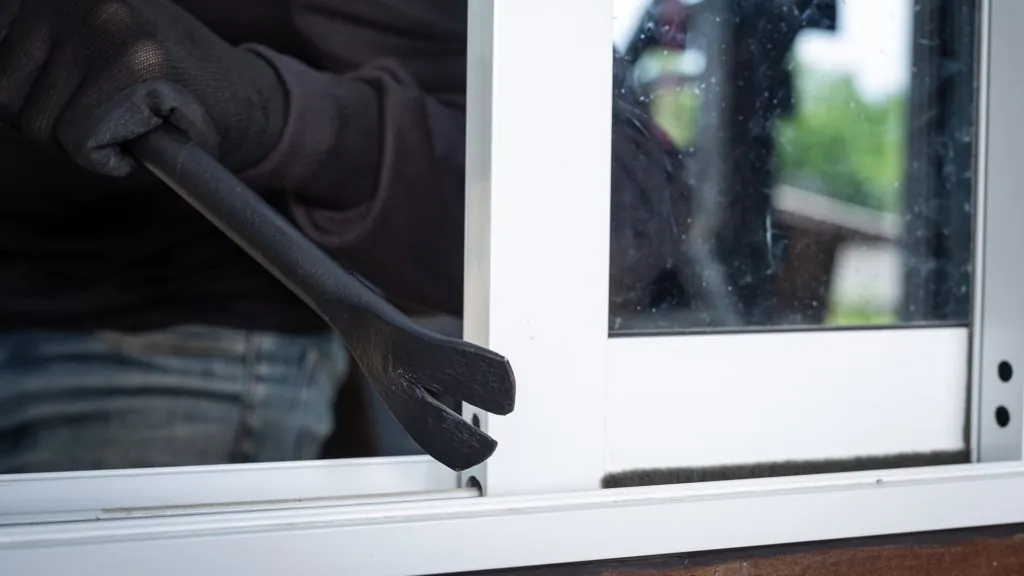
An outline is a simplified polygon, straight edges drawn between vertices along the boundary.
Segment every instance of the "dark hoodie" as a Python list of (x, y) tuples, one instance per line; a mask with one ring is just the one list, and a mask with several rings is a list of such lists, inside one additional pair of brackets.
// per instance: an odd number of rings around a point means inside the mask
[[(291, 111), (282, 141), (268, 158), (243, 176), (329, 252), (396, 299), (430, 309), (457, 314), (461, 312), (464, 196), (466, 1), (455, 0), (178, 0), (180, 5), (233, 44), (251, 43), (276, 66), (288, 90)], [(144, 172), (125, 179), (103, 178), (80, 169), (60, 152), (27, 144), (13, 133), (0, 131), (0, 196), (0, 330), (144, 330), (189, 323), (289, 332), (321, 331), (325, 326), (306, 306), (169, 189)]]

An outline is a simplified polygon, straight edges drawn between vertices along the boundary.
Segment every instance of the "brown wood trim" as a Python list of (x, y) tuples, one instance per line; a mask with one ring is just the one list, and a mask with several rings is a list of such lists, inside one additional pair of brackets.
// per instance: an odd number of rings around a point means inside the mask
[(522, 576), (527, 574), (542, 576), (1024, 576), (1024, 525), (959, 531), (927, 533), (892, 537), (826, 542), (763, 548), (707, 552), (643, 559), (620, 560), (561, 566), (548, 566), (482, 573), (491, 576)]

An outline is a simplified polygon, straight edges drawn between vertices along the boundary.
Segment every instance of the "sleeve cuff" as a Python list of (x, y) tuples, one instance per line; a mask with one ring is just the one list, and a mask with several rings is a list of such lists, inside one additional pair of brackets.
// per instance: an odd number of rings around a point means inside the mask
[(312, 69), (299, 61), (262, 46), (248, 45), (243, 47), (268, 60), (281, 77), (289, 98), (289, 112), (281, 140), (272, 152), (258, 164), (241, 175), (242, 179), (258, 189), (284, 191), (303, 203), (336, 210), (350, 210), (374, 200), (380, 161), (380, 107), (378, 95), (369, 84)]

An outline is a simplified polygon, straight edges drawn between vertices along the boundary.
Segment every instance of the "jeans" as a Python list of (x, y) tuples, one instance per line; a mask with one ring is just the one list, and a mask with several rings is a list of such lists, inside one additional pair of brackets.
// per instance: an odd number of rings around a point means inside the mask
[(337, 389), (348, 373), (348, 356), (339, 339), (334, 334), (290, 335), (195, 326), (140, 333), (100, 332), (95, 333), (25, 332), (0, 334), (0, 474), (298, 460), (315, 458), (333, 428), (333, 404)]

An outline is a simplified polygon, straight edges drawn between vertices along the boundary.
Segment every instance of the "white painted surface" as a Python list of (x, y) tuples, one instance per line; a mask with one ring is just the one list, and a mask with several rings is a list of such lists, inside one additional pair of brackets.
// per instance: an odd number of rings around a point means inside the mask
[(613, 472), (638, 468), (686, 467), (802, 459), (836, 458), (964, 448), (964, 427), (968, 394), (969, 333), (966, 328), (785, 332), (612, 339), (608, 348), (608, 470)]
[(27, 516), (94, 518), (112, 509), (156, 508), (207, 505), (230, 505), (273, 501), (292, 504), (303, 501), (371, 496), (390, 498), (394, 495), (453, 490), (458, 485), (455, 473), (426, 456), (358, 459), (332, 461), (191, 467), (0, 476), (0, 524), (22, 521)]
[(276, 576), (294, 574), (305, 576), (408, 576), (635, 557), (1024, 522), (1024, 467), (1015, 463), (698, 484), (524, 497), (502, 497), (310, 511), (259, 512), (190, 518), (130, 520), (0, 529), (0, 564), (5, 574), (60, 576), (133, 576), (141, 572), (149, 576)]
[[(473, 167), (470, 195), (479, 197), (469, 215), (479, 221), (471, 225), (472, 281), (488, 288), (488, 318), (467, 322), (467, 337), (509, 357), (517, 379), (517, 404), (512, 416), (487, 418), (487, 430), (500, 444), (486, 466), (486, 492), (495, 495), (538, 493), (597, 488), (604, 466), (604, 362), (608, 307), (611, 132), (611, 0), (518, 0), (511, 2), (471, 2), (471, 33), (482, 35), (491, 30), (492, 67), (488, 76), (485, 66), (471, 57), (471, 83), (480, 78), (491, 81), (490, 173)], [(486, 43), (486, 39), (476, 38), (470, 44)], [(490, 222), (487, 235), (481, 221)]]

